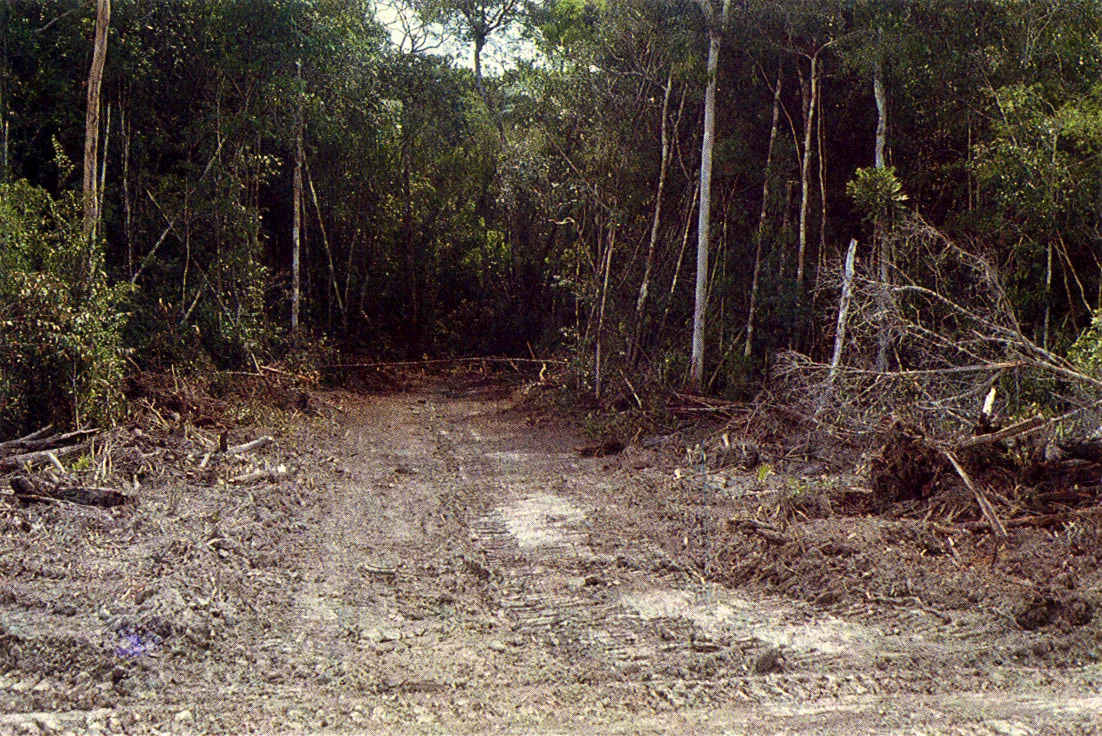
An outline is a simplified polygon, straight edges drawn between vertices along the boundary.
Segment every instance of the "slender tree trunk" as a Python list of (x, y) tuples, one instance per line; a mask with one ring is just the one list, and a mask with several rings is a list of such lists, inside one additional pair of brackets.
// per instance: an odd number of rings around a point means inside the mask
[(303, 155), (303, 160), (307, 184), (310, 191), (316, 214), (324, 248), (326, 253), (330, 278), (330, 283), (342, 317), (342, 322), (346, 322), (345, 305), (337, 280), (332, 253), (326, 231), (318, 197), (311, 176), (307, 159)]
[(978, 188), (978, 181), (975, 180), (973, 162), (973, 129), (970, 111), (967, 115), (967, 163), (966, 167), (967, 179), (968, 212), (973, 212), (979, 195)]
[[(8, 74), (7, 61), (8, 57), (7, 44), (7, 33), (3, 33), (2, 40), (0, 44), (0, 81), (0, 183), (6, 182), (8, 178), (9, 162), (9, 128), (6, 104), (7, 100), (6, 89)], [(6, 5), (0, 8), (0, 23), (6, 28), (8, 22)]]
[(886, 154), (888, 117), (886, 94), (883, 79), (883, 61), (878, 57), (875, 63), (873, 84), (874, 94), (878, 115), (878, 120), (875, 141), (875, 168), (882, 168), (886, 167), (885, 152)]
[(103, 141), (101, 151), (101, 159), (99, 169), (99, 179), (96, 191), (96, 204), (97, 222), (103, 209), (108, 158), (109, 145), (111, 126), (111, 111), (110, 104), (107, 104), (104, 122)]
[(497, 109), (490, 98), (484, 79), (481, 60), (482, 52), (486, 42), (485, 36), (476, 33), (473, 43), (473, 63), (476, 87), (486, 107), (487, 112), (495, 126), (503, 143), (505, 142), (505, 131)]
[(614, 223), (609, 226), (608, 240), (603, 267), (603, 276), (595, 341), (595, 367), (594, 371), (595, 381), (594, 388), (595, 398), (599, 400), (602, 395), (603, 380), (602, 347), (602, 338), (611, 269), (616, 237), (616, 227)]
[(406, 135), (403, 140), (402, 155), (402, 187), (403, 211), (400, 231), (401, 247), (405, 255), (406, 266), (408, 323), (409, 335), (407, 342), (407, 356), (411, 359), (417, 359), (420, 354), (421, 297), (418, 272), (420, 267), (413, 218), (412, 187), (412, 141)]
[(87, 86), (87, 99), (82, 191), (83, 195), (83, 219), (82, 234), (86, 240), (94, 240), (96, 228), (99, 218), (97, 184), (97, 158), (99, 149), (100, 101), (103, 73), (106, 59), (109, 23), (111, 10), (110, 0), (97, 0), (97, 9), (93, 55)]
[(696, 281), (690, 378), (689, 385), (691, 390), (699, 391), (702, 386), (704, 371), (704, 340), (707, 292), (709, 239), (710, 235), (712, 166), (715, 132), (715, 109), (718, 75), (718, 67), (723, 28), (729, 15), (730, 0), (724, 0), (721, 18), (715, 19), (709, 0), (700, 0), (709, 21), (709, 53), (707, 65), (708, 84), (705, 99), (704, 130), (702, 144)]
[(659, 336), (664, 335), (671, 307), (676, 293), (685, 253), (687, 249), (692, 223), (691, 213), (696, 207), (699, 195), (699, 181), (695, 181), (692, 196), (685, 214), (685, 223), (682, 235), (681, 242), (669, 290), (657, 333)]
[(10, 128), (5, 109), (0, 103), (0, 138), (3, 138), (0, 142), (0, 182), (6, 182), (8, 179), (9, 165), (9, 134)]
[(1047, 246), (1045, 289), (1045, 305), (1041, 346), (1046, 350), (1049, 348), (1052, 292), (1053, 268), (1053, 254), (1054, 250), (1051, 240)]
[(659, 175), (655, 197), (655, 203), (650, 236), (642, 280), (640, 284), (635, 309), (633, 334), (629, 355), (629, 365), (635, 365), (638, 360), (651, 278), (653, 269), (659, 236), (664, 192), (670, 157), (670, 145), (668, 127), (668, 118), (669, 104), (673, 83), (672, 70), (668, 75), (662, 107), (661, 132), (661, 155)]
[(890, 288), (891, 270), (890, 266), (891, 260), (890, 247), (885, 236), (883, 223), (878, 219), (874, 224), (874, 239), (876, 243), (879, 287), (877, 291), (877, 304), (881, 322), (878, 337), (878, 345), (876, 361), (876, 370), (883, 372), (889, 369), (889, 355), (891, 340), (890, 321), (891, 303)]
[[(877, 299), (882, 321), (879, 332), (875, 368), (880, 371), (887, 371), (889, 367), (889, 354), (891, 342), (891, 334), (889, 326), (889, 313), (891, 308), (890, 285), (893, 256), (892, 249), (885, 236), (884, 223), (878, 219), (874, 226), (874, 247), (878, 269), (878, 278), (880, 282)], [(886, 93), (884, 84), (882, 58), (878, 56), (873, 69), (873, 89), (878, 115), (877, 127), (875, 137), (874, 160), (876, 168), (886, 168), (888, 115)]]
[[(296, 112), (296, 123), (295, 162), (293, 174), (293, 212), (292, 235), (292, 303), (291, 326), (292, 332), (297, 332), (300, 325), (301, 287), (301, 264), (302, 196), (303, 139), (304, 115), (300, 89)], [(302, 77), (302, 64), (300, 59), (296, 64), (296, 76), (300, 88)]]
[(803, 157), (801, 164), (801, 197), (799, 221), (799, 235), (797, 259), (797, 291), (802, 295), (805, 271), (807, 244), (807, 229), (809, 202), (811, 189), (810, 172), (812, 138), (817, 104), (819, 79), (818, 58), (818, 50), (810, 58), (810, 73), (804, 103), (805, 118), (804, 123)]
[(778, 128), (783, 78), (782, 68), (779, 64), (774, 94), (770, 134), (764, 171), (762, 193), (762, 203), (755, 238), (755, 254), (746, 327), (746, 336), (744, 348), (744, 357), (749, 358), (752, 354), (752, 345), (754, 334), (758, 294), (760, 286), (760, 273), (764, 235), (768, 212), (768, 202), (770, 191), (770, 178), (773, 154)]
[(783, 280), (786, 271), (787, 261), (790, 254), (788, 247), (791, 243), (792, 225), (795, 191), (798, 182), (790, 178), (786, 183), (785, 192), (785, 202), (780, 231), (784, 237), (784, 246), (780, 251), (780, 258), (778, 259), (777, 274), (779, 281)]
[(348, 248), (344, 283), (343, 302), (345, 308), (342, 314), (342, 333), (347, 335), (349, 328), (349, 309), (353, 270), (354, 255), (356, 251), (356, 245), (359, 240), (359, 232), (357, 227), (356, 235), (348, 239)]
[(127, 247), (127, 273), (130, 278), (134, 275), (133, 251), (132, 206), (132, 200), (129, 181), (130, 177), (131, 135), (130, 121), (124, 109), (120, 103), (120, 134), (122, 138), (123, 149), (122, 174), (123, 210), (124, 218), (124, 230)]
[(827, 165), (823, 141), (823, 133), (825, 117), (823, 110), (821, 86), (817, 95), (818, 111), (816, 122), (817, 154), (818, 159), (817, 166), (820, 201), (819, 246), (818, 258), (820, 263), (825, 256), (826, 248), (826, 231), (828, 211), (828, 198), (825, 178)]
[(828, 375), (826, 388), (818, 403), (816, 410), (816, 415), (823, 409), (830, 398), (844, 346), (849, 310), (852, 298), (852, 284), (854, 276), (857, 239), (851, 239), (845, 256), (843, 276), (843, 286), (839, 306), (833, 352)]

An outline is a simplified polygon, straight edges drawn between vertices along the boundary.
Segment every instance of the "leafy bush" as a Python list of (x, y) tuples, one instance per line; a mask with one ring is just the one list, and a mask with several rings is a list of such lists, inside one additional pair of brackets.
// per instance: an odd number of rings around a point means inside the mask
[(908, 199), (893, 167), (873, 168), (857, 168), (852, 180), (847, 183), (846, 190), (857, 206), (869, 218), (873, 220), (890, 217), (900, 212)]
[(1102, 380), (1102, 309), (1096, 309), (1090, 325), (1080, 335), (1069, 351), (1069, 358), (1077, 370), (1094, 379)]
[(23, 181), (0, 185), (0, 319), (0, 432), (21, 431), (47, 423), (81, 425), (110, 420), (119, 414), (125, 351), (120, 337), (124, 316), (116, 309), (125, 287), (109, 287), (103, 272), (101, 247), (86, 243), (80, 231), (81, 211), (79, 196), (72, 192), (56, 197)]

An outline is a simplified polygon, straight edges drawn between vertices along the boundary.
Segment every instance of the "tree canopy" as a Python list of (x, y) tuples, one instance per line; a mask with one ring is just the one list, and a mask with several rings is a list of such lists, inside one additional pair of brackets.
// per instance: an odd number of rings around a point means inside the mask
[[(887, 211), (913, 213), (997, 266), (1023, 333), (1048, 350), (1091, 352), (1102, 289), (1102, 165), (1102, 6), (1091, 0), (946, 0), (729, 3), (658, 0), (229, 0), (114, 1), (111, 10), (95, 140), (86, 131), (97, 7), (72, 0), (10, 0), (0, 8), (0, 394), (0, 432), (42, 420), (47, 410), (22, 397), (36, 371), (56, 376), (69, 420), (81, 421), (112, 395), (125, 358), (144, 366), (249, 366), (290, 349), (291, 302), (299, 297), (306, 339), (385, 360), (452, 355), (570, 355), (582, 386), (629, 374), (679, 387), (688, 383), (695, 289), (699, 280), (705, 314), (699, 390), (744, 397), (758, 387), (779, 350), (829, 356), (837, 304), (830, 277), (856, 237), (860, 262), (889, 239)], [(72, 167), (88, 144), (99, 153), (92, 181), (98, 226), (82, 244), (74, 197), (82, 186)], [(701, 221), (701, 162), (706, 92), (714, 84), (714, 138)], [(292, 193), (299, 132), (302, 140), (299, 218)], [(694, 278), (701, 223), (710, 259)], [(301, 242), (301, 283), (291, 277), (295, 238)], [(723, 42), (713, 72), (708, 65), (711, 42)], [(504, 64), (484, 64), (488, 44)], [(879, 146), (885, 170), (873, 171)]]

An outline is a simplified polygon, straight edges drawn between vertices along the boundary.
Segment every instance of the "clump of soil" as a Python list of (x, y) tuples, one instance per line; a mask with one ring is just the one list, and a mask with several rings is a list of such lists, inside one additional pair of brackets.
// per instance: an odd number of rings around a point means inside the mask
[[(944, 624), (976, 618), (998, 635), (989, 655), (994, 662), (1010, 651), (1018, 659), (1061, 665), (1102, 660), (1102, 626), (1096, 613), (1102, 602), (1102, 514), (1095, 514), (1102, 467), (1091, 467), (1098, 477), (1081, 475), (1087, 458), (1050, 460), (1038, 471), (1039, 455), (999, 442), (979, 443), (958, 453), (961, 465), (1008, 529), (1005, 538), (992, 529), (977, 500), (977, 496), (951, 464), (946, 453), (915, 431), (896, 423), (886, 433), (861, 475), (831, 473), (835, 458), (823, 463), (781, 456), (775, 443), (761, 468), (750, 471), (700, 472), (686, 467), (664, 495), (669, 505), (690, 504), (695, 511), (666, 520), (669, 554), (689, 555), (704, 574), (733, 588), (757, 589), (839, 612), (891, 610), (915, 611)], [(1094, 477), (1093, 486), (1056, 486), (1073, 471), (1077, 478)], [(1045, 647), (1023, 643), (1023, 636), (1045, 636)]]
[(884, 511), (892, 504), (905, 501), (926, 499), (934, 493), (936, 481), (941, 477), (947, 463), (944, 457), (934, 449), (921, 442), (920, 438), (906, 432), (898, 422), (890, 428), (883, 444), (870, 462), (869, 471), (873, 510), (879, 513)]
[(308, 416), (316, 416), (323, 410), (310, 382), (279, 370), (267, 368), (256, 374), (235, 372), (214, 373), (208, 378), (191, 377), (185, 378), (163, 373), (139, 372), (128, 378), (126, 396), (131, 402), (172, 421), (185, 421), (197, 427), (232, 425), (243, 408), (254, 414), (258, 411), (296, 412)]
[(198, 426), (208, 426), (219, 422), (227, 410), (227, 404), (211, 396), (204, 384), (196, 380), (180, 378), (170, 374), (147, 372), (134, 373), (128, 378), (125, 393), (130, 402), (144, 404), (149, 411), (169, 413), (177, 420), (185, 419)]

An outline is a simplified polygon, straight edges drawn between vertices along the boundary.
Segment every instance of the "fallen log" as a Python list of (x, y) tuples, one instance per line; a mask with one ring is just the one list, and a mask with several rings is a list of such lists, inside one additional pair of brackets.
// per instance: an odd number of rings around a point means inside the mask
[(224, 454), (231, 455), (239, 454), (251, 451), (265, 446), (274, 441), (272, 436), (264, 436), (255, 440), (225, 449)]
[(11, 479), (10, 484), (16, 498), (25, 503), (57, 501), (104, 508), (116, 507), (135, 501), (131, 497), (112, 489), (92, 487), (39, 486), (23, 476), (17, 476)]
[(83, 443), (66, 447), (62, 447), (19, 454), (0, 459), (0, 473), (19, 469), (25, 466), (34, 467), (46, 464), (81, 451), (85, 448)]
[(256, 481), (265, 480), (273, 481), (287, 474), (286, 468), (281, 465), (273, 469), (260, 469), (229, 478), (229, 482), (238, 485), (251, 483)]
[(23, 443), (38, 439), (47, 435), (54, 429), (52, 423), (23, 437), (17, 439), (0, 442), (0, 453), (13, 449), (17, 449), (21, 448)]
[(100, 432), (99, 428), (93, 428), (42, 437), (43, 429), (31, 435), (0, 445), (0, 454), (14, 451), (23, 454), (39, 451), (54, 449), (73, 443), (77, 443)]
[(953, 452), (945, 451), (945, 455), (952, 465), (954, 469), (965, 484), (973, 493), (984, 517), (991, 528), (999, 536), (1004, 538), (1008, 536), (1005, 527), (995, 512), (993, 507), (982, 490), (974, 483)]
[[(1048, 528), (1080, 519), (1102, 516), (1102, 507), (1095, 507), (1071, 510), (1054, 513), (1041, 514), (1010, 519), (1005, 522), (1005, 527), (1012, 528), (1032, 527), (1037, 528)], [(974, 532), (991, 528), (990, 523), (985, 520), (970, 522), (965, 522), (959, 525), (960, 529)]]
[(979, 446), (998, 443), (1007, 439), (1034, 431), (1050, 424), (1043, 416), (1035, 416), (997, 431), (979, 435), (965, 440), (957, 444), (956, 451)]

